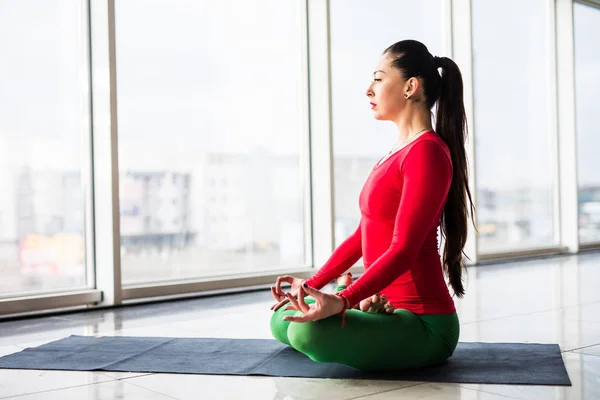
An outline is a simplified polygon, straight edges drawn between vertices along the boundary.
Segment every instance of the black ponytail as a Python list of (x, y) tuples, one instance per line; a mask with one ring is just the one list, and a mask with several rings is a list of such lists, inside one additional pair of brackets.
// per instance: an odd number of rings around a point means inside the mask
[[(474, 207), (468, 184), (468, 167), (465, 146), (467, 131), (466, 117), (463, 99), (463, 80), (458, 66), (449, 58), (432, 56), (422, 43), (412, 40), (405, 40), (390, 46), (384, 53), (393, 57), (392, 65), (400, 70), (405, 78), (416, 77), (421, 78), (427, 108), (431, 109), (437, 101), (436, 132), (444, 140), (450, 151), (453, 167), (452, 181), (445, 206), (442, 214), (441, 229), (445, 242), (443, 254), (443, 266), (456, 297), (462, 297), (465, 292), (462, 280), (463, 260), (463, 250), (467, 240), (469, 211), (474, 222)], [(437, 71), (441, 68), (441, 76)]]
[(442, 216), (442, 222), (441, 227), (445, 242), (443, 257), (444, 269), (445, 269), (454, 292), (458, 297), (462, 297), (465, 291), (462, 281), (463, 260), (462, 256), (468, 233), (468, 211), (474, 219), (474, 207), (468, 183), (468, 168), (465, 144), (467, 134), (466, 117), (463, 99), (463, 82), (459, 67), (450, 59), (445, 57), (439, 58), (435, 57), (435, 61), (442, 69), (436, 117), (436, 131), (449, 148), (452, 160), (453, 168), (452, 182)]

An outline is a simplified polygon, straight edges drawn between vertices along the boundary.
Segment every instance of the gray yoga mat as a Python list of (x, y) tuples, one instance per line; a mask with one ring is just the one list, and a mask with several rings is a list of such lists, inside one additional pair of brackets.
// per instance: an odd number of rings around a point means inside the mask
[(289, 377), (353, 379), (402, 380), (437, 382), (504, 384), (571, 385), (558, 345), (552, 344), (495, 343), (459, 343), (454, 355), (446, 362), (438, 366), (406, 371), (367, 373), (343, 365), (328, 363), (316, 363), (297, 351), (274, 340), (264, 339), (182, 338), (136, 337), (99, 337), (74, 335), (57, 341), (9, 355), (0, 358), (0, 369), (19, 369), (109, 371), (234, 375), (259, 375)]

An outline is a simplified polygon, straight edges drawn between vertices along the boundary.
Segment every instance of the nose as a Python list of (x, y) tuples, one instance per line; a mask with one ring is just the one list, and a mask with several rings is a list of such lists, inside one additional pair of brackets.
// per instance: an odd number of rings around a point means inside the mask
[(371, 98), (375, 95), (374, 94), (372, 90), (372, 84), (370, 84), (367, 89), (366, 93), (367, 97)]

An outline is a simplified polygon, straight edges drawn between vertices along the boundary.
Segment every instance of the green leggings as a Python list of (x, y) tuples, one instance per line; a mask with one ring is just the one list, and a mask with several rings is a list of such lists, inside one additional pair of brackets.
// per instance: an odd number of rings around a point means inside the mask
[[(418, 315), (404, 309), (396, 309), (392, 315), (369, 313), (354, 309), (347, 310), (345, 317), (345, 325), (343, 329), (341, 316), (336, 315), (322, 320), (302, 323), (293, 323), (282, 320), (285, 315), (302, 314), (298, 311), (288, 310), (284, 306), (273, 313), (270, 324), (272, 335), (279, 341), (292, 347), (318, 362), (331, 362), (343, 364), (362, 370), (396, 370), (421, 367), (441, 363), (452, 355), (458, 342), (459, 334), (459, 322), (457, 314), (439, 315)], [(314, 303), (314, 299), (306, 298), (306, 303)], [(341, 285), (336, 288), (336, 292), (346, 288)]]

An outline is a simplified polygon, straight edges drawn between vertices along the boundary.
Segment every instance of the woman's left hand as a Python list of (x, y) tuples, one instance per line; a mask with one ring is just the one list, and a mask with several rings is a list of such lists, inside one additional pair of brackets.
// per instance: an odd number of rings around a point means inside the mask
[[(299, 292), (297, 300), (287, 292), (286, 294), (291, 304), (285, 309), (299, 310), (304, 314), (300, 316), (285, 316), (283, 320), (293, 322), (304, 322), (320, 320), (341, 313), (345, 306), (345, 302), (343, 298), (339, 296), (331, 294), (327, 294), (303, 284)], [(315, 299), (315, 303), (308, 305), (304, 299), (305, 293), (311, 296)]]

